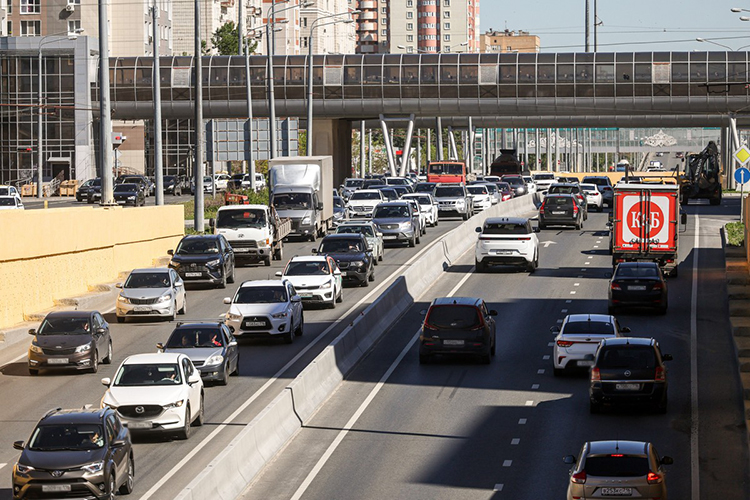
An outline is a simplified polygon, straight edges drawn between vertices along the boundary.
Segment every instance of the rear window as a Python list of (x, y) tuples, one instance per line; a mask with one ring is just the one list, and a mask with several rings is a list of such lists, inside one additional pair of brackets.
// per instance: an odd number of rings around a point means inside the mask
[(614, 333), (613, 325), (609, 322), (591, 321), (577, 321), (573, 322), (568, 322), (564, 328), (563, 333), (568, 334), (575, 334), (579, 333), (583, 334), (606, 335), (610, 335)]
[(483, 234), (495, 235), (512, 234), (529, 234), (529, 229), (527, 224), (503, 223), (497, 224), (486, 224), (483, 230)]
[(572, 198), (566, 197), (546, 197), (545, 200), (545, 205), (549, 204), (552, 206), (563, 207), (567, 207), (571, 206), (573, 202)]
[(571, 185), (572, 186), (552, 186), (549, 191), (550, 194), (577, 194), (580, 187)]
[(457, 305), (445, 305), (441, 306), (435, 306), (430, 309), (426, 319), (426, 323), (435, 328), (444, 329), (463, 329), (472, 328), (480, 326), (480, 321), (477, 309), (471, 306)]
[(617, 268), (615, 278), (631, 278), (629, 277), (638, 278), (658, 278), (657, 268), (654, 266), (643, 267), (627, 266), (621, 266)]
[(626, 456), (591, 456), (586, 459), (585, 468), (587, 475), (603, 477), (631, 477), (646, 476), (649, 471), (649, 467), (648, 458), (644, 456)]
[(604, 348), (599, 357), (598, 364), (599, 368), (616, 369), (652, 369), (656, 367), (656, 356), (653, 348), (649, 346), (631, 346), (615, 346)]
[(583, 180), (584, 183), (596, 184), (601, 186), (605, 185), (609, 185), (609, 183), (608, 179), (604, 178), (599, 178), (585, 177)]
[(537, 174), (533, 176), (534, 180), (553, 180), (554, 178), (554, 174)]

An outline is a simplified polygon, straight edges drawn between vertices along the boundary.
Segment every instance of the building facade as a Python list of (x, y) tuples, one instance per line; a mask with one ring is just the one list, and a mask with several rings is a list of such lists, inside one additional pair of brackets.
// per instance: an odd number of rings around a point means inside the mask
[[(347, 23), (342, 21), (353, 19), (352, 15), (347, 13), (355, 9), (350, 8), (350, 1), (344, 0), (318, 0), (313, 6), (301, 9), (301, 48), (303, 53), (307, 53), (312, 42), (312, 54), (328, 54), (341, 53), (350, 54), (355, 52), (357, 44), (356, 33), (356, 27), (354, 22)], [(311, 27), (316, 26), (311, 39)]]
[(540, 38), (525, 31), (512, 31), (508, 30), (500, 31), (495, 31), (491, 29), (480, 36), (480, 50), (484, 53), (492, 53), (515, 52), (534, 53), (540, 51)]
[(387, 47), (380, 52), (400, 53), (476, 52), (480, 49), (479, 34), (479, 0), (400, 0), (396, 1), (380, 2), (380, 18), (379, 30), (381, 47)]

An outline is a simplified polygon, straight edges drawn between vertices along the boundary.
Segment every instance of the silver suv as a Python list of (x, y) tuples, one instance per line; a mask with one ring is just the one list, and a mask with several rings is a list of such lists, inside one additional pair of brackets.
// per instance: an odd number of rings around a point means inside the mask
[(376, 206), (373, 212), (372, 221), (380, 232), (383, 234), (383, 239), (385, 243), (392, 242), (407, 242), (410, 247), (414, 247), (416, 243), (420, 243), (420, 224), (417, 209), (415, 209), (410, 201), (405, 200), (382, 203)]
[(463, 184), (438, 184), (435, 189), (434, 196), (438, 204), (439, 214), (460, 216), (463, 220), (467, 220), (473, 213), (473, 198), (469, 194)]

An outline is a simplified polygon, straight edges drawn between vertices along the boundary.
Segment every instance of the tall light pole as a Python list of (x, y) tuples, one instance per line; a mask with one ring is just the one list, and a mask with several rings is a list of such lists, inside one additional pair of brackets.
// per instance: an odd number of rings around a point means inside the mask
[(333, 20), (319, 25), (320, 21), (345, 15), (356, 14), (360, 13), (359, 9), (351, 12), (345, 12), (337, 13), (321, 17), (313, 21), (310, 26), (310, 30), (308, 38), (308, 79), (307, 84), (308, 88), (307, 109), (306, 149), (306, 156), (312, 156), (313, 106), (313, 40), (314, 30), (319, 27), (341, 23), (351, 24), (354, 20), (350, 19)]
[(99, 52), (100, 62), (99, 67), (100, 113), (100, 154), (101, 176), (101, 194), (100, 205), (105, 206), (114, 205), (113, 192), (112, 151), (112, 133), (110, 109), (109, 49), (108, 44), (109, 39), (108, 30), (108, 0), (98, 0), (99, 38)]
[(200, 0), (194, 0), (194, 59), (196, 90), (194, 115), (195, 143), (194, 174), (195, 181), (194, 196), (194, 228), (198, 233), (203, 233), (205, 229), (204, 212), (203, 155), (203, 147), (204, 131), (203, 127), (202, 70), (201, 18), (200, 5)]
[(161, 110), (161, 96), (159, 51), (158, 6), (158, 2), (154, 0), (152, 8), (152, 22), (153, 32), (152, 36), (153, 44), (153, 73), (152, 77), (154, 110), (154, 156), (155, 194), (155, 202), (157, 206), (164, 205), (164, 190), (163, 175)]
[(729, 51), (738, 51), (744, 48), (746, 48), (750, 46), (750, 45), (746, 45), (738, 48), (739, 49), (733, 49), (733, 48), (726, 45), (715, 42), (709, 39), (700, 38), (696, 38), (696, 41), (704, 43), (707, 43), (719, 46), (725, 48)]
[(45, 39), (52, 36), (59, 36), (68, 33), (67, 39), (71, 40), (75, 40), (82, 31), (84, 30), (80, 28), (71, 33), (63, 32), (47, 35), (41, 38), (38, 49), (38, 118), (37, 151), (37, 198), (41, 199), (43, 196), (43, 132), (43, 119), (44, 115), (43, 96), (43, 66), (42, 47), (47, 44), (61, 41), (59, 40), (49, 40), (45, 42)]

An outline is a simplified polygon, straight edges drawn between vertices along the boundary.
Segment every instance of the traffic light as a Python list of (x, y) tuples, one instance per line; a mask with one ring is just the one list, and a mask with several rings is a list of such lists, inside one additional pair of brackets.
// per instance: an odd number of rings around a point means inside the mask
[(19, 146), (16, 150), (20, 153), (31, 153), (33, 152), (33, 148), (29, 146)]

